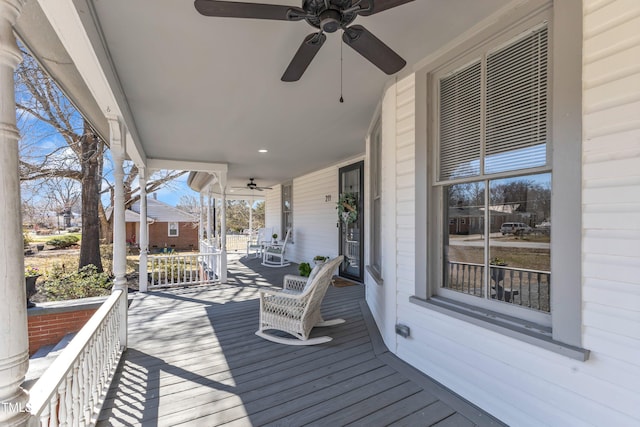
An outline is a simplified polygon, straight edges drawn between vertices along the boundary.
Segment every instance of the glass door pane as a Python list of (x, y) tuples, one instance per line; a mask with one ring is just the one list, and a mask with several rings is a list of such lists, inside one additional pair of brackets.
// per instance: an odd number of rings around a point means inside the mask
[(358, 281), (362, 281), (364, 277), (364, 272), (362, 260), (363, 256), (363, 209), (364, 205), (363, 196), (363, 162), (359, 162), (340, 169), (339, 176), (340, 193), (339, 200), (340, 248), (340, 254), (344, 255), (345, 259), (340, 268), (340, 275)]

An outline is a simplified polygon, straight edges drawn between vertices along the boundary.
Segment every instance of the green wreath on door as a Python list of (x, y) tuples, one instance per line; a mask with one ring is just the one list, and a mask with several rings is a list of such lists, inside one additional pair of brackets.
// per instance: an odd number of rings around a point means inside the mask
[(358, 213), (357, 209), (358, 203), (357, 198), (355, 193), (342, 193), (337, 203), (338, 215), (339, 220), (343, 221), (348, 224), (356, 221), (358, 217)]

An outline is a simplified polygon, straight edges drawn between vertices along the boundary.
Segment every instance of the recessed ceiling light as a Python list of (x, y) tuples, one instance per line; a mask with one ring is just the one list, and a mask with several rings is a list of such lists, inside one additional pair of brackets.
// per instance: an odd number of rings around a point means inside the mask
[(259, 149), (259, 151), (258, 149), (259, 153), (266, 153), (269, 151), (266, 149)]

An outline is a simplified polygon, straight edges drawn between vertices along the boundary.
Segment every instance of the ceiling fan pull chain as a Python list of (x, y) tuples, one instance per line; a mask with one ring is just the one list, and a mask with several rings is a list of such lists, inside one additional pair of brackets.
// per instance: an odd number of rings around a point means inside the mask
[(344, 103), (343, 92), (343, 44), (341, 41), (340, 46), (340, 97), (339, 101), (340, 103)]

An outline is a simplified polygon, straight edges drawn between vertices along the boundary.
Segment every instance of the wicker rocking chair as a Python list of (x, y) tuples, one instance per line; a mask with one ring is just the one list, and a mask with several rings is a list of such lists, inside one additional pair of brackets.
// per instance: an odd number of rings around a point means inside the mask
[[(314, 269), (307, 281), (298, 276), (285, 276), (284, 288), (280, 290), (265, 289), (260, 291), (260, 318), (259, 329), (255, 334), (265, 339), (278, 343), (292, 345), (313, 345), (327, 342), (333, 339), (327, 336), (308, 338), (313, 327), (333, 326), (339, 324), (344, 323), (344, 319), (323, 320), (320, 309), (323, 299), (330, 284), (335, 269), (343, 260), (343, 256), (339, 256)], [(296, 338), (289, 338), (266, 333), (265, 330), (278, 330), (292, 335)]]

